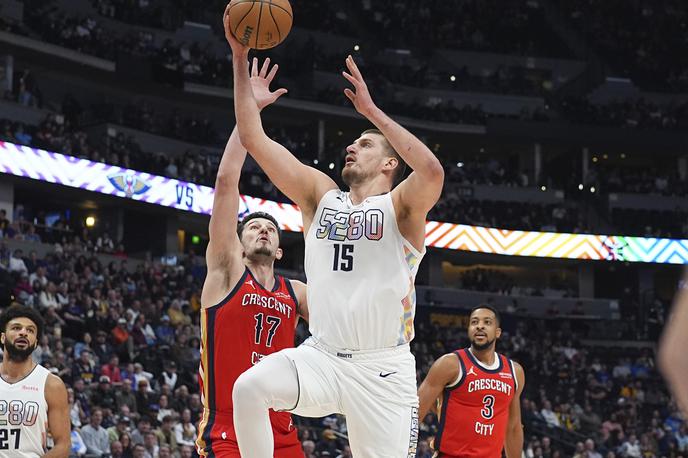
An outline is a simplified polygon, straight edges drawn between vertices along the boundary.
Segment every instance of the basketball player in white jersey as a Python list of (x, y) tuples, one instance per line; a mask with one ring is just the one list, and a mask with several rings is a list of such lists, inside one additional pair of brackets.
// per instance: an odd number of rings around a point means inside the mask
[[(0, 365), (0, 458), (68, 458), (71, 444), (67, 391), (62, 380), (34, 362), (31, 357), (43, 333), (43, 321), (40, 315), (31, 308), (19, 305), (12, 305), (0, 317), (0, 342), (3, 348), (3, 359)], [(53, 446), (51, 450), (46, 450), (47, 433), (52, 436)]]
[[(307, 279), (311, 339), (296, 349), (288, 349), (269, 356), (240, 376), (233, 390), (235, 427), (242, 456), (257, 458), (273, 457), (273, 447), (267, 409), (290, 410), (301, 416), (319, 417), (334, 413), (346, 414), (350, 444), (354, 457), (415, 457), (418, 427), (415, 361), (408, 348), (414, 334), (413, 321), (415, 310), (414, 280), (424, 249), (426, 215), (441, 194), (444, 172), (440, 162), (421, 141), (385, 114), (374, 104), (359, 70), (350, 55), (346, 60), (347, 71), (342, 74), (354, 87), (344, 91), (358, 112), (367, 118), (377, 129), (366, 131), (348, 147), (342, 176), (350, 191), (343, 191), (326, 175), (303, 164), (287, 150), (266, 136), (250, 87), (246, 48), (233, 37), (225, 13), (225, 33), (233, 51), (235, 111), (240, 140), (276, 186), (299, 206), (302, 213), (306, 247), (305, 268)], [(414, 170), (410, 176), (394, 187), (403, 175), (404, 161)]]

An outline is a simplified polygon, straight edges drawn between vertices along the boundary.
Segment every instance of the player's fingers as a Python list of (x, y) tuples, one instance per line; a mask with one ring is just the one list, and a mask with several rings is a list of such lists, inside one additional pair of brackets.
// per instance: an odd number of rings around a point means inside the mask
[(225, 11), (224, 9), (223, 17), (226, 18), (229, 16), (229, 12), (230, 4), (229, 2), (226, 6)]
[(354, 103), (355, 95), (350, 89), (346, 88), (344, 90), (344, 95)]
[(276, 64), (270, 69), (270, 72), (268, 73), (266, 78), (268, 82), (271, 82), (275, 76), (278, 70), (279, 66), (280, 65)]
[(358, 80), (357, 80), (351, 75), (346, 72), (342, 72), (342, 76), (343, 76), (351, 83), (357, 88), (359, 84)]
[(258, 61), (257, 57), (254, 57), (252, 60), (251, 71), (251, 77), (255, 77), (258, 76)]
[(288, 91), (286, 88), (281, 88), (277, 90), (274, 93), (276, 97), (274, 98), (276, 99), (289, 92)]
[(268, 73), (268, 69), (270, 64), (270, 59), (268, 56), (264, 61), (260, 71), (260, 77), (265, 78)]
[(356, 64), (352, 56), (350, 55), (349, 55), (346, 60), (347, 66), (351, 72), (352, 75), (357, 79), (362, 81), (363, 79), (361, 73)]

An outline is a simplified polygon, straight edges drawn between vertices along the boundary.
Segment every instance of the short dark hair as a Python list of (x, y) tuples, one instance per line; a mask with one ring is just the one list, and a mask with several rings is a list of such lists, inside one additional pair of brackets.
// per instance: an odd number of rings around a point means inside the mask
[(238, 235), (240, 239), (246, 226), (251, 220), (258, 219), (266, 219), (273, 223), (277, 230), (278, 242), (281, 242), (281, 238), (282, 234), (279, 224), (276, 219), (268, 213), (260, 211), (256, 211), (249, 214), (245, 216), (239, 224), (237, 228)]
[(470, 317), (477, 310), (481, 309), (485, 309), (491, 311), (495, 316), (495, 317), (498, 327), (501, 323), (501, 318), (499, 313), (495, 308), (491, 306), (486, 304), (482, 304), (475, 307), (471, 309), (469, 316)]
[(396, 168), (393, 172), (393, 186), (395, 186), (402, 181), (406, 172), (407, 165), (391, 144), (380, 130), (376, 129), (367, 129), (361, 133), (361, 136), (367, 134), (374, 134), (382, 136), (384, 140), (384, 145), (390, 157), (394, 157), (399, 162)]
[[(0, 316), (0, 332), (5, 333), (8, 323), (15, 318), (27, 318), (34, 322), (37, 328), (37, 341), (40, 341), (43, 335), (45, 325), (42, 317), (37, 310), (30, 307), (18, 304), (14, 304), (6, 309)], [(2, 347), (1, 343), (0, 347)]]

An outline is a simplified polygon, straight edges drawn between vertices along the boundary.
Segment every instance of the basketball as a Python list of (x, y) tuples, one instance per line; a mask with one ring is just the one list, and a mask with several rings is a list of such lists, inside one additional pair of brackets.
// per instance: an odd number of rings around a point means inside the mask
[(253, 49), (263, 50), (275, 47), (285, 39), (291, 29), (293, 18), (291, 5), (288, 0), (231, 0), (227, 14), (229, 15), (231, 31), (239, 41)]

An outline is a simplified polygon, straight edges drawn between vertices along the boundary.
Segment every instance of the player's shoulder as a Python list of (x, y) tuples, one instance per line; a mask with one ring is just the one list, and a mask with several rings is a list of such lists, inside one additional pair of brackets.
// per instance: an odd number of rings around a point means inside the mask
[(452, 373), (457, 371), (460, 369), (459, 362), (459, 355), (457, 350), (452, 352), (446, 353), (441, 356), (437, 359), (433, 365), (437, 370), (446, 373)]
[(52, 373), (48, 373), (45, 384), (45, 398), (48, 403), (66, 401), (67, 397), (67, 391), (66, 386), (62, 379), (56, 375)]
[(52, 373), (48, 373), (46, 380), (45, 387), (46, 385), (46, 390), (59, 390), (63, 389), (66, 390), (66, 386), (63, 380), (58, 376)]
[(525, 377), (525, 373), (524, 369), (522, 365), (516, 361), (510, 359), (509, 361), (510, 361), (513, 367), (516, 377), (521, 379)]

